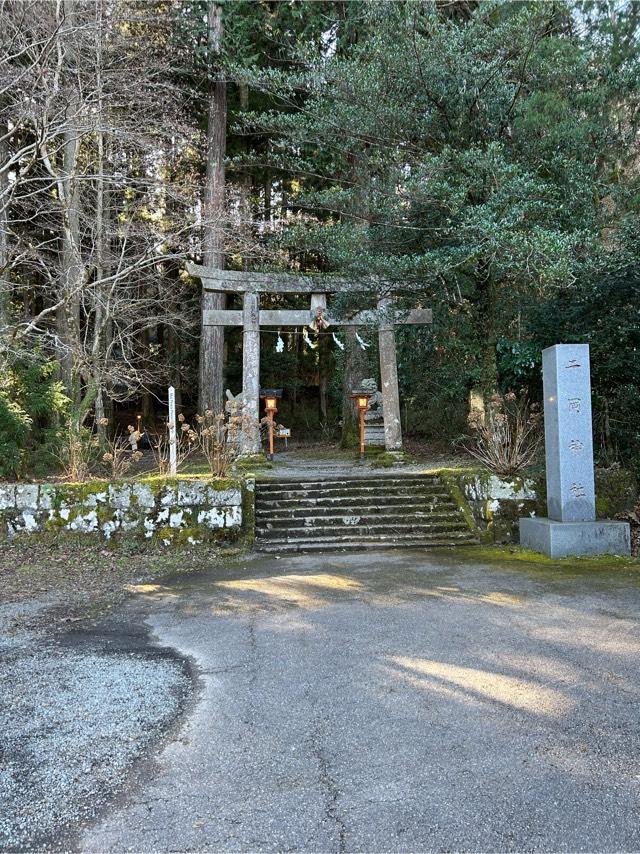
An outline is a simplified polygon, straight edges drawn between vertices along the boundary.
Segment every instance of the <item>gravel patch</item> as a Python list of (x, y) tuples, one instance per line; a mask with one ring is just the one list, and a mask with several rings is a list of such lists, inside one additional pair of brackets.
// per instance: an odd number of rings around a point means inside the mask
[(54, 641), (29, 633), (5, 638), (0, 644), (0, 850), (15, 851), (54, 846), (78, 825), (93, 818), (122, 785), (131, 763), (155, 742), (180, 711), (191, 688), (191, 680), (182, 662), (155, 648), (143, 646), (138, 636), (130, 653), (120, 636), (116, 652), (105, 649), (104, 638), (81, 635), (81, 642), (74, 644), (72, 635)]

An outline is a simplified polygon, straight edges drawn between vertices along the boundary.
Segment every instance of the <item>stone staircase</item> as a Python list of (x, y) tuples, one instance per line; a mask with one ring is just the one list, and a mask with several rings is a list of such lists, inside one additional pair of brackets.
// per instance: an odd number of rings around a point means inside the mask
[(436, 475), (408, 474), (381, 474), (368, 476), (350, 476), (330, 475), (324, 479), (268, 479), (256, 481), (256, 548), (261, 552), (282, 553), (369, 548), (445, 546), (478, 543), (477, 533), (470, 527), (448, 488)]

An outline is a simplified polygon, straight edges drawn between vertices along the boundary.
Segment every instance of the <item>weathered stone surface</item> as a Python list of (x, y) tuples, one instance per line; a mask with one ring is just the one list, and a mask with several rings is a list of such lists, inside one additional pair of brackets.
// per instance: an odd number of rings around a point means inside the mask
[[(391, 321), (380, 325), (378, 334), (380, 371), (381, 377), (381, 388), (383, 400), (383, 411), (385, 442), (386, 449), (390, 451), (402, 449), (402, 438), (395, 339), (394, 327)], [(384, 299), (379, 301), (379, 310), (384, 311), (388, 310), (389, 300)]]
[(4, 510), (10, 508), (15, 507), (15, 484), (6, 484), (0, 486), (0, 510)]
[(626, 522), (596, 522), (595, 484), (593, 458), (589, 345), (560, 344), (543, 350), (543, 378), (547, 498), (548, 518), (521, 518), (520, 523), (520, 541), (522, 545), (554, 557), (563, 557), (569, 555), (630, 554), (630, 528)]
[(118, 527), (123, 531), (134, 531), (140, 527), (141, 527), (141, 519), (139, 515), (134, 512), (128, 511), (129, 510), (116, 509), (114, 513), (114, 519), (119, 523)]
[(247, 423), (241, 437), (242, 447), (242, 453), (248, 455), (259, 453), (261, 449), (259, 430), (260, 358), (260, 337), (258, 296), (253, 293), (245, 293), (243, 300), (243, 404), (243, 410), (247, 419)]
[(181, 510), (170, 513), (169, 520), (169, 527), (175, 528), (179, 528), (183, 525), (184, 515), (184, 510)]
[(199, 525), (203, 525), (210, 529), (216, 529), (224, 527), (225, 521), (225, 510), (220, 507), (212, 507), (198, 512), (197, 520)]
[(148, 539), (158, 535), (169, 544), (176, 542), (200, 543), (207, 531), (239, 527), (243, 520), (241, 488), (225, 484), (222, 490), (206, 482), (186, 480), (163, 485), (157, 495), (148, 484), (132, 483), (96, 484), (70, 489), (67, 485), (45, 484), (41, 486), (30, 484), (5, 484), (0, 489), (0, 506), (3, 529), (11, 536), (47, 530), (100, 535), (108, 540), (117, 532), (134, 533)]
[(142, 509), (153, 509), (155, 506), (155, 497), (153, 492), (149, 486), (145, 484), (134, 483), (132, 486), (132, 495), (133, 503)]
[[(42, 510), (50, 510), (53, 506), (54, 499), (56, 494), (56, 486), (53, 484), (41, 484), (39, 491), (39, 508)], [(4, 509), (1, 505), (0, 509)]]
[(114, 485), (113, 484), (109, 486), (109, 503), (114, 509), (123, 510), (128, 510), (131, 503), (131, 486), (127, 484)]
[(536, 499), (535, 483), (532, 479), (514, 478), (504, 478), (493, 475), (484, 478), (477, 475), (471, 479), (467, 479), (464, 485), (464, 492), (468, 500), (477, 501), (489, 500), (496, 501), (505, 500), (520, 501)]
[(83, 515), (80, 514), (70, 519), (66, 526), (66, 530), (84, 533), (98, 532), (99, 526), (99, 522), (97, 514), (95, 510), (90, 510), (89, 512)]
[(545, 445), (548, 517), (558, 521), (595, 521), (595, 491), (593, 457), (589, 347), (585, 344), (560, 344), (543, 350), (543, 359)]
[(42, 522), (41, 515), (31, 509), (23, 509), (9, 524), (8, 529), (9, 535), (22, 532), (31, 533), (40, 529)]
[(242, 514), (241, 507), (237, 506), (229, 507), (225, 510), (225, 527), (239, 527), (242, 521)]
[(162, 491), (160, 498), (160, 503), (162, 507), (167, 507), (175, 505), (177, 501), (176, 489), (173, 487), (165, 486)]
[(241, 504), (241, 493), (239, 489), (234, 488), (223, 490), (217, 490), (212, 487), (208, 487), (206, 497), (201, 503), (205, 503), (211, 506), (232, 506)]
[(625, 556), (630, 556), (630, 529), (628, 523), (612, 521), (596, 521), (564, 522), (538, 517), (520, 519), (520, 541), (521, 545), (554, 558), (560, 558), (570, 556), (611, 554)]
[(461, 470), (457, 472), (451, 471), (440, 476), (460, 491), (471, 511), (475, 521), (483, 532), (482, 539), (488, 542), (518, 542), (518, 522), (520, 517), (542, 509), (536, 482), (532, 479), (526, 479), (515, 477), (504, 477)]
[(87, 508), (93, 509), (101, 505), (105, 505), (109, 500), (109, 493), (107, 489), (91, 492), (85, 496), (82, 502), (83, 506)]
[(185, 481), (178, 484), (177, 503), (181, 507), (203, 504), (207, 502), (207, 488), (205, 483), (197, 481)]
[(102, 532), (105, 537), (108, 541), (117, 530), (119, 526), (118, 519), (113, 519), (103, 523), (102, 528)]
[(158, 525), (166, 524), (169, 519), (170, 510), (168, 506), (158, 512), (156, 519)]
[(17, 509), (29, 509), (36, 510), (38, 507), (38, 496), (39, 488), (37, 484), (20, 484), (15, 486), (15, 502)]

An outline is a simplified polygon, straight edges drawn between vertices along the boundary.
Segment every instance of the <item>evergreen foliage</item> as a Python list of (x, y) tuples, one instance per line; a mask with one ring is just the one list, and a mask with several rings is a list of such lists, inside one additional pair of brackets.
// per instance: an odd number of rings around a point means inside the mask
[(57, 461), (56, 455), (59, 450), (59, 440), (58, 429), (67, 412), (69, 402), (63, 391), (62, 383), (56, 379), (56, 366), (51, 362), (31, 359), (4, 366), (0, 374), (0, 476), (7, 478), (19, 477), (30, 471), (38, 476), (46, 473)]
[[(202, 202), (207, 171), (206, 132), (212, 80), (225, 81), (227, 111), (224, 261), (226, 268), (327, 272), (390, 279), (407, 306), (433, 308), (434, 328), (406, 327), (396, 332), (404, 427), (433, 439), (455, 440), (465, 429), (470, 391), (486, 397), (525, 387), (531, 400), (540, 400), (540, 349), (563, 340), (591, 343), (598, 454), (601, 460), (638, 461), (638, 274), (640, 73), (638, 4), (577, 0), (439, 2), (435, 0), (280, 2), (241, 0), (221, 3), (223, 42), (213, 56), (206, 27), (210, 0), (175, 1), (87, 0), (69, 17), (59, 5), (7, 3), (0, 8), (0, 76), (6, 96), (0, 106), (0, 351), (7, 356), (0, 387), (0, 475), (14, 476), (54, 455), (58, 421), (70, 418), (78, 434), (117, 423), (117, 404), (143, 414), (146, 423), (162, 417), (169, 381), (187, 412), (196, 407), (199, 321), (197, 284), (184, 273), (185, 260), (202, 261)], [(315, 434), (339, 424), (346, 356), (326, 339), (321, 350), (307, 351), (293, 335), (283, 353), (274, 353), (275, 334), (262, 338), (262, 382), (285, 389), (279, 415), (299, 433)], [(225, 386), (241, 391), (241, 334), (228, 330)], [(335, 312), (372, 305), (373, 293), (335, 300)], [(299, 307), (296, 298), (264, 297), (263, 307)], [(366, 355), (375, 371), (375, 345)]]
[(620, 461), (630, 463), (640, 476), (640, 387), (637, 380), (640, 375), (640, 272), (637, 267), (640, 254), (640, 220), (635, 217), (625, 221), (613, 241), (584, 269), (573, 290), (563, 289), (551, 300), (532, 309), (530, 325), (532, 336), (539, 350), (558, 341), (588, 343), (591, 351), (594, 416), (597, 445), (602, 464)]

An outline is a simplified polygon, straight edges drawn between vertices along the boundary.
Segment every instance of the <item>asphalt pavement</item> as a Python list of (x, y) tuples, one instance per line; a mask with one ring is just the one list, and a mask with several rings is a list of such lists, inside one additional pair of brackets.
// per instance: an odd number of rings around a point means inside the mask
[(191, 659), (197, 692), (179, 727), (145, 770), (77, 844), (83, 851), (640, 851), (640, 588), (638, 571), (614, 565), (609, 569), (490, 561), (453, 550), (376, 552), (332, 556), (250, 557), (227, 569), (141, 587), (119, 618), (150, 625), (155, 642)]

